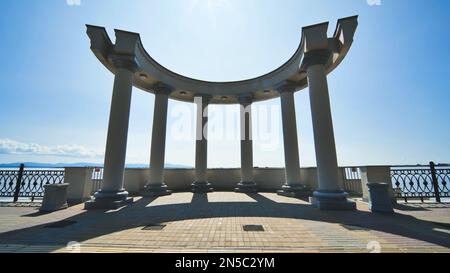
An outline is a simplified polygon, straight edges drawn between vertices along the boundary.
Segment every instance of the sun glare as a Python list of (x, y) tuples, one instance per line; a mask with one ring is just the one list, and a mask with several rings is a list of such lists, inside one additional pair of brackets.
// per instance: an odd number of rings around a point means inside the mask
[(191, 0), (190, 2), (190, 6), (188, 10), (189, 13), (193, 13), (202, 12), (206, 13), (207, 16), (210, 24), (212, 27), (216, 27), (218, 22), (217, 18), (219, 14), (223, 13), (225, 9), (230, 9), (231, 5), (229, 0)]
[(208, 8), (219, 8), (227, 6), (229, 3), (229, 1), (227, 0), (206, 0)]

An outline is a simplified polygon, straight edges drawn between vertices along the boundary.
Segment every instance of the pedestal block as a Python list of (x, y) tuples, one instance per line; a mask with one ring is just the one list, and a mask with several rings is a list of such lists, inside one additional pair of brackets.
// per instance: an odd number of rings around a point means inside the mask
[(51, 212), (60, 210), (68, 208), (67, 197), (67, 190), (70, 184), (53, 184), (51, 185), (45, 185), (44, 188), (45, 190), (43, 202), (40, 211), (45, 212)]
[(369, 204), (369, 208), (372, 212), (379, 213), (392, 213), (394, 212), (388, 188), (390, 186), (386, 183), (368, 183), (367, 186), (369, 190), (370, 199)]

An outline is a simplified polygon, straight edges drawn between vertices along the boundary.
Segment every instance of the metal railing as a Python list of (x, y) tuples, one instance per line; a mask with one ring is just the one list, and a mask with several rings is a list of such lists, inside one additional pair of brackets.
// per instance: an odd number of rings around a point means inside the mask
[[(435, 165), (432, 161), (429, 166), (418, 165), (412, 166), (391, 166), (390, 174), (394, 192), (398, 199), (403, 199), (407, 202), (410, 199), (419, 199), (423, 202), (426, 199), (435, 198), (437, 202), (441, 202), (443, 198), (450, 198), (450, 165)], [(48, 184), (55, 184), (64, 183), (65, 170), (59, 169), (32, 169), (26, 170), (23, 163), (18, 170), (12, 170), (8, 169), (0, 170), (0, 198), (13, 198), (13, 202), (17, 202), (21, 198), (29, 198), (32, 202), (37, 198), (43, 197), (44, 193), (44, 186)], [(355, 196), (362, 196), (362, 185), (360, 171), (360, 167), (342, 167), (343, 182), (344, 190)], [(92, 194), (101, 189), (101, 185), (103, 180), (103, 168), (98, 167), (93, 169), (91, 177), (92, 185), (91, 190)]]
[(344, 190), (352, 195), (357, 196), (361, 196), (363, 195), (361, 179), (360, 172), (360, 168), (358, 167), (342, 167), (343, 181)]
[(92, 173), (91, 179), (92, 183), (91, 193), (92, 195), (96, 192), (101, 189), (101, 185), (103, 180), (103, 171), (104, 169), (99, 167), (95, 167)]
[(25, 170), (25, 166), (22, 164), (18, 170), (0, 170), (0, 197), (6, 197), (13, 198), (13, 202), (18, 202), (19, 198), (30, 198), (33, 203), (36, 198), (42, 198), (44, 195), (44, 186), (50, 184), (59, 184), (64, 183), (65, 170), (42, 170), (36, 169)]
[(404, 199), (406, 203), (410, 199), (420, 199), (423, 203), (425, 199), (435, 198), (436, 202), (440, 203), (442, 198), (446, 198), (450, 197), (449, 187), (450, 179), (450, 167), (446, 166), (437, 166), (431, 161), (429, 166), (391, 167), (391, 176), (395, 195), (399, 199)]

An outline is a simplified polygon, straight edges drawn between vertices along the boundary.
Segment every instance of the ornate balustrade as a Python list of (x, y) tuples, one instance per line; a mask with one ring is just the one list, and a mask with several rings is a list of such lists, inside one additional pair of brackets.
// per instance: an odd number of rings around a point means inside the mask
[(395, 194), (397, 198), (406, 200), (411, 199), (419, 199), (423, 202), (425, 198), (436, 198), (436, 202), (441, 202), (441, 198), (446, 198), (450, 197), (449, 185), (450, 181), (450, 168), (437, 166), (431, 162), (430, 166), (395, 167), (391, 168), (391, 176)]
[(65, 170), (25, 170), (24, 166), (22, 165), (19, 170), (0, 170), (0, 197), (12, 197), (16, 203), (19, 198), (30, 198), (32, 202), (37, 198), (44, 197), (44, 186), (50, 184), (59, 184), (64, 183)]

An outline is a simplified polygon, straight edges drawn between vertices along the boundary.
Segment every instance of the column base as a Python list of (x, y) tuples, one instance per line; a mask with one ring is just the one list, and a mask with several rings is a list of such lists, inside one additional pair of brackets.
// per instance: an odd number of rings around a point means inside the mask
[(277, 194), (281, 196), (296, 198), (302, 198), (307, 197), (309, 196), (311, 192), (309, 191), (307, 186), (303, 185), (290, 185), (286, 184), (284, 185), (283, 185), (281, 190), (277, 191)]
[(348, 193), (341, 191), (330, 192), (322, 191), (316, 191), (310, 199), (310, 203), (315, 207), (321, 210), (356, 210), (356, 203), (348, 200)]
[(172, 191), (167, 189), (167, 185), (163, 183), (164, 184), (150, 185), (146, 185), (144, 189), (140, 194), (145, 197), (157, 197), (171, 195), (172, 193)]
[(251, 182), (242, 182), (238, 183), (237, 187), (235, 188), (235, 192), (244, 193), (258, 193), (258, 185), (253, 181), (249, 181)]
[(196, 181), (191, 185), (191, 189), (193, 193), (206, 193), (213, 192), (214, 190), (214, 189), (209, 182), (205, 181), (204, 182)]
[(112, 192), (104, 191), (99, 190), (101, 191), (96, 192), (93, 199), (85, 203), (85, 210), (106, 209), (117, 209), (124, 206), (128, 205), (134, 202), (133, 198), (128, 198), (128, 192), (124, 191), (116, 191)]

